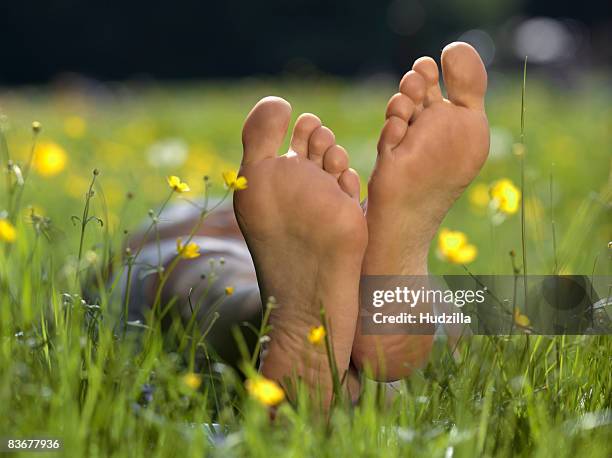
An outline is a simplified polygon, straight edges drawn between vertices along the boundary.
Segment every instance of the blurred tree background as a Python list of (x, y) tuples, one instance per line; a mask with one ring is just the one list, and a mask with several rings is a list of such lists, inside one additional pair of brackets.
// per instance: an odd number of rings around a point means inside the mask
[[(80, 206), (92, 168), (101, 169), (109, 215), (107, 229), (130, 230), (164, 199), (167, 175), (179, 175), (189, 183), (195, 196), (204, 190), (203, 174), (217, 180), (240, 163), (240, 132), (245, 114), (263, 95), (280, 94), (292, 103), (294, 116), (306, 111), (317, 112), (351, 154), (351, 164), (362, 175), (362, 195), (376, 156), (376, 147), (388, 98), (396, 91), (398, 78), (423, 54), (438, 59), (442, 47), (453, 40), (465, 40), (476, 47), (488, 68), (487, 112), (491, 129), (491, 155), (478, 179), (445, 219), (445, 227), (463, 231), (479, 246), (479, 255), (471, 269), (488, 273), (510, 268), (507, 252), (520, 246), (520, 219), (517, 214), (492, 228), (487, 208), (489, 186), (502, 178), (520, 183), (520, 167), (512, 145), (520, 140), (521, 87), (524, 56), (529, 55), (525, 135), (530, 155), (525, 167), (528, 249), (534, 251), (531, 272), (549, 272), (555, 252), (549, 220), (554, 212), (560, 252), (568, 252), (567, 271), (592, 272), (593, 261), (608, 244), (612, 230), (607, 193), (600, 194), (609, 184), (612, 105), (611, 64), (612, 20), (609, 1), (558, 2), (551, 0), (310, 0), (222, 1), (188, 0), (138, 2), (127, 0), (0, 0), (0, 129), (6, 134), (13, 159), (25, 165), (31, 152), (31, 122), (37, 119), (44, 127), (36, 155), (50, 163), (37, 168), (39, 179), (23, 198), (45, 211), (67, 233), (75, 234), (69, 216)], [(432, 251), (432, 266), (436, 272), (448, 268)], [(576, 218), (586, 198), (589, 218)], [(76, 242), (55, 246), (70, 254)], [(129, 193), (130, 215), (122, 214)], [(601, 210), (607, 211), (602, 224), (596, 221)], [(578, 250), (578, 239), (589, 246)], [(578, 221), (587, 228), (574, 229)]]
[(76, 74), (100, 80), (218, 78), (270, 75), (309, 76), (319, 74), (363, 77), (404, 71), (416, 57), (425, 54), (437, 56), (442, 46), (449, 41), (462, 39), (476, 45), (489, 66), (501, 67), (515, 64), (529, 53), (531, 62), (553, 68), (559, 65), (577, 64), (600, 68), (611, 63), (612, 24), (610, 2), (606, 0), (571, 2), (548, 0), (395, 0), (388, 1), (344, 0), (333, 1), (313, 0), (220, 1), (176, 0), (172, 2), (97, 0), (20, 0), (0, 3), (0, 41), (2, 48), (0, 84), (9, 85), (49, 82), (65, 74)]

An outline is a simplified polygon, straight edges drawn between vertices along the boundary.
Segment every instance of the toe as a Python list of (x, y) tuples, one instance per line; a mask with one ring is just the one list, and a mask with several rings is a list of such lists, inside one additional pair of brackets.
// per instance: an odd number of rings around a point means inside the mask
[(439, 84), (439, 71), (436, 62), (430, 57), (422, 57), (417, 59), (413, 65), (413, 70), (424, 78), (426, 85), (426, 89), (424, 101), (424, 106), (428, 106), (436, 102), (442, 101), (443, 98)]
[(344, 148), (338, 145), (332, 145), (325, 153), (323, 159), (323, 166), (326, 171), (331, 174), (338, 178), (340, 174), (348, 168), (349, 163), (349, 159), (348, 154)]
[(340, 186), (342, 190), (348, 194), (349, 196), (359, 202), (360, 194), (360, 182), (359, 177), (357, 173), (354, 169), (350, 168), (342, 172), (338, 180)]
[(328, 128), (324, 126), (321, 126), (314, 131), (310, 137), (308, 149), (308, 158), (321, 167), (323, 167), (323, 158), (324, 154), (335, 142), (335, 137), (332, 131)]
[(408, 130), (408, 123), (403, 119), (397, 116), (391, 116), (386, 121), (383, 127), (379, 140), (377, 148), (380, 155), (384, 155), (390, 153), (404, 138)]
[(315, 130), (321, 126), (321, 120), (316, 116), (309, 113), (305, 113), (300, 115), (296, 121), (292, 135), (290, 147), (292, 151), (305, 158), (308, 156), (308, 148), (310, 137)]
[(242, 164), (245, 165), (270, 157), (276, 156), (286, 134), (291, 114), (291, 107), (289, 103), (282, 98), (274, 97), (266, 97), (259, 101), (254, 107), (248, 115), (245, 121), (242, 134), (243, 150), (243, 155)]
[(411, 70), (405, 74), (400, 83), (400, 92), (411, 98), (415, 105), (421, 105), (424, 99), (426, 92), (426, 83), (424, 78), (420, 74), (413, 70)]
[(459, 42), (449, 44), (445, 47), (442, 53), (442, 67), (445, 85), (448, 93), (448, 97), (450, 101), (456, 104), (473, 109), (484, 109), (484, 98), (487, 86), (487, 76), (484, 64), (475, 49), (467, 43)]
[(392, 96), (387, 106), (386, 115), (386, 120), (393, 116), (398, 117), (402, 119), (406, 122), (409, 122), (413, 114), (415, 109), (415, 105), (411, 98), (406, 95), (402, 93), (398, 93)]

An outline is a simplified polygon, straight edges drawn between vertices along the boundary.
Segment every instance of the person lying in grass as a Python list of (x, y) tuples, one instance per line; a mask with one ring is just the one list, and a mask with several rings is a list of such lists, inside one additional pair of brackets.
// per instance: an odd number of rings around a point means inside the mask
[[(408, 376), (414, 368), (425, 364), (432, 345), (432, 335), (362, 335), (357, 322), (360, 278), (364, 275), (426, 275), (428, 247), (448, 210), (481, 169), (489, 151), (489, 128), (483, 104), (487, 83), (486, 70), (477, 52), (468, 44), (457, 42), (445, 47), (440, 58), (448, 98), (442, 98), (437, 63), (430, 57), (419, 58), (400, 81), (399, 90), (388, 102), (375, 165), (369, 180), (367, 202), (359, 203), (360, 180), (356, 172), (349, 167), (349, 153), (337, 143), (333, 132), (314, 114), (301, 114), (294, 125), (288, 153), (278, 156), (290, 122), (291, 105), (279, 97), (266, 97), (257, 103), (246, 118), (242, 135), (244, 150), (239, 176), (246, 178), (247, 187), (234, 193), (233, 213), (223, 208), (212, 214), (192, 241), (202, 249), (202, 256), (180, 262), (163, 289), (163, 304), (176, 300), (174, 308), (186, 322), (197, 312), (204, 327), (212, 307), (218, 307), (219, 317), (207, 339), (224, 360), (235, 361), (238, 356), (230, 328), (245, 321), (256, 322), (261, 318), (262, 306), (272, 296), (278, 305), (270, 314), (271, 331), (259, 364), (262, 375), (287, 386), (285, 381), (297, 375), (310, 386), (320, 386), (325, 399), (331, 399), (332, 377), (324, 345), (314, 345), (308, 334), (321, 324), (320, 307), (325, 309), (339, 375), (368, 367), (375, 380), (393, 381)], [(176, 238), (189, 233), (195, 222), (189, 218), (161, 229), (161, 244), (150, 242), (141, 253), (141, 261), (154, 263), (160, 251), (166, 264), (177, 258)], [(130, 319), (136, 318), (151, 304), (158, 285), (153, 275), (132, 286)], [(224, 258), (214, 283), (203, 281), (203, 273), (209, 272), (211, 259)], [(136, 246), (144, 240), (137, 237), (130, 242)]]

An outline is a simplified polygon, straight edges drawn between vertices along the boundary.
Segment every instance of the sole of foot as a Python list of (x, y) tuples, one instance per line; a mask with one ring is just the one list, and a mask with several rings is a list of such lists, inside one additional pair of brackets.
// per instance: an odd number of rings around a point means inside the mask
[[(484, 107), (484, 98), (487, 86), (486, 70), (477, 52), (469, 44), (458, 42), (445, 46), (441, 58), (442, 69), (447, 95), (444, 99), (439, 83), (439, 68), (431, 57), (423, 57), (415, 61), (411, 70), (405, 74), (400, 83), (398, 92), (390, 98), (386, 111), (386, 120), (379, 139), (377, 161), (369, 182), (366, 213), (369, 235), (369, 242), (363, 265), (363, 275), (426, 275), (428, 250), (441, 222), (452, 205), (479, 172), (487, 157), (489, 149), (489, 129)], [(362, 336), (357, 334), (352, 358), (358, 367), (369, 366), (377, 377), (384, 379), (397, 379), (409, 374), (412, 368), (420, 366), (428, 357), (432, 336)]]
[(359, 201), (359, 177), (349, 166), (348, 153), (336, 143), (333, 132), (322, 124), (317, 116), (303, 113), (295, 122), (289, 152), (277, 155), (286, 135), (291, 115), (290, 103), (276, 97), (267, 97), (258, 102), (248, 115), (243, 128), (243, 159), (239, 174), (247, 178), (248, 188), (234, 193), (234, 211), (254, 262), (263, 303), (273, 296), (278, 306), (271, 313), (270, 322), (272, 329), (263, 355), (260, 369), (264, 376), (282, 382), (288, 377), (298, 376), (311, 386), (320, 385), (324, 395), (329, 398), (332, 380), (324, 345), (311, 344), (307, 338), (310, 329), (321, 325), (320, 308), (325, 308), (340, 378), (348, 368), (358, 310), (358, 291), (362, 261), (367, 242), (367, 226)]

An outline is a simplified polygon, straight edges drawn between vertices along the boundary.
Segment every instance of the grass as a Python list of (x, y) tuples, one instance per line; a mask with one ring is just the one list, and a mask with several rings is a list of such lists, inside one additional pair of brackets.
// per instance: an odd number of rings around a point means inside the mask
[[(241, 378), (227, 366), (214, 365), (196, 389), (185, 380), (195, 366), (194, 351), (178, 351), (156, 325), (143, 331), (146, 340), (117, 328), (116, 313), (122, 302), (102, 288), (99, 304), (83, 303), (78, 280), (86, 273), (103, 279), (108, 258), (120, 270), (123, 232), (132, 230), (169, 195), (164, 176), (175, 174), (185, 178), (196, 196), (204, 191), (203, 174), (211, 175), (211, 194), (222, 196), (220, 172), (236, 168), (240, 155), (240, 125), (248, 109), (260, 96), (276, 93), (285, 96), (294, 105), (294, 117), (302, 111), (315, 111), (336, 133), (339, 142), (351, 152), (353, 164), (364, 177), (372, 167), (385, 99), (394, 91), (391, 86), (326, 81), (306, 84), (251, 81), (238, 84), (94, 88), (78, 92), (61, 89), (32, 89), (0, 94), (3, 128), (12, 159), (26, 165), (32, 143), (31, 122), (38, 119), (43, 127), (36, 144), (54, 141), (69, 153), (66, 170), (50, 178), (30, 173), (15, 219), (19, 234), (14, 244), (0, 245), (0, 437), (62, 437), (66, 456), (372, 456), (612, 456), (611, 340), (609, 336), (554, 337), (540, 336), (476, 337), (462, 342), (454, 354), (440, 341), (427, 367), (393, 386), (367, 383), (359, 406), (333, 409), (329, 422), (322, 421), (304, 392), (294, 406), (282, 405), (273, 424), (264, 409), (246, 395)], [(612, 266), (607, 245), (612, 232), (609, 146), (612, 142), (609, 126), (612, 92), (595, 77), (566, 88), (544, 80), (529, 81), (525, 130), (525, 247), (529, 260), (529, 274), (558, 272), (610, 275)], [(480, 252), (469, 270), (479, 273), (513, 273), (510, 250), (520, 251), (522, 226), (518, 214), (495, 226), (474, 197), (474, 188), (506, 176), (519, 184), (522, 170), (511, 146), (520, 140), (521, 82), (494, 77), (487, 108), (493, 132), (492, 155), (481, 174), (444, 221), (444, 226), (465, 232)], [(149, 164), (151, 144), (168, 139), (179, 139), (188, 148), (187, 162), (168, 166)], [(463, 273), (462, 267), (445, 263), (432, 252), (430, 262), (433, 273)], [(213, 447), (204, 424), (215, 421), (227, 431), (227, 438)], [(12, 198), (3, 180), (0, 185), (0, 210), (11, 208)], [(52, 220), (33, 224), (28, 217), (30, 205)], [(89, 195), (93, 169), (99, 173)], [(202, 335), (186, 335), (192, 344)], [(0, 151), (3, 171), (6, 167), (4, 152)], [(189, 345), (201, 354), (205, 347)]]

